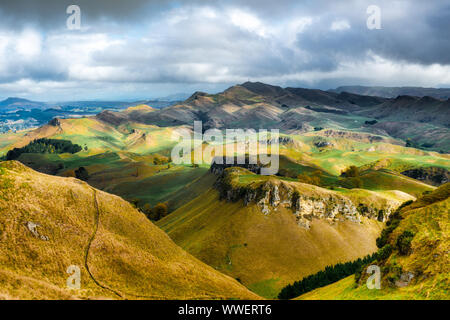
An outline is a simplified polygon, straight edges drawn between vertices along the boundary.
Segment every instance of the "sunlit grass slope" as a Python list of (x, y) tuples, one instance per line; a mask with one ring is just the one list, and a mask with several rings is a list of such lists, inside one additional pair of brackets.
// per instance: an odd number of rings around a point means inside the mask
[[(418, 167), (435, 166), (439, 167), (450, 168), (450, 155), (404, 147), (402, 146), (384, 142), (375, 142), (359, 141), (354, 138), (321, 136), (321, 132), (313, 132), (302, 135), (293, 135), (291, 136), (296, 143), (292, 145), (281, 146), (280, 152), (292, 158), (302, 160), (304, 163), (319, 167), (324, 170), (333, 175), (338, 175), (349, 166), (353, 165), (368, 168), (377, 165), (377, 167), (399, 172)], [(325, 147), (319, 147), (323, 143), (330, 144)]]
[[(404, 208), (401, 212), (402, 219), (399, 225), (390, 236), (388, 243), (395, 248), (393, 252), (385, 261), (379, 262), (382, 274), (381, 290), (369, 290), (365, 284), (365, 277), (357, 286), (354, 275), (338, 282), (302, 295), (299, 299), (446, 299), (450, 299), (450, 259), (449, 255), (450, 245), (450, 184), (448, 183), (429, 194), (422, 197), (412, 204)], [(401, 254), (396, 248), (397, 239), (406, 231), (412, 232), (414, 236), (411, 242), (411, 248), (409, 254)], [(409, 284), (405, 286), (397, 286), (395, 282), (401, 279), (400, 274), (411, 272), (414, 276)]]
[[(251, 299), (258, 298), (235, 280), (222, 274), (191, 256), (171, 241), (167, 235), (155, 226), (141, 213), (137, 211), (127, 202), (116, 196), (94, 189), (87, 184), (73, 178), (56, 177), (38, 173), (15, 161), (0, 163), (0, 299), (92, 299), (115, 298), (138, 299), (232, 299)], [(66, 271), (71, 264), (81, 268), (81, 290), (70, 290), (66, 288), (66, 281), (69, 276)], [(34, 235), (27, 226), (30, 222), (38, 225)], [(88, 274), (87, 265), (93, 278)]]
[(171, 139), (177, 135), (177, 127), (170, 127), (162, 128), (151, 125), (139, 124), (132, 122), (128, 122), (117, 126), (101, 121), (95, 117), (84, 117), (86, 118), (63, 119), (59, 119), (56, 125), (47, 124), (39, 128), (14, 134), (10, 134), (0, 135), (0, 153), (6, 154), (7, 151), (15, 147), (22, 147), (35, 139), (42, 138), (65, 139), (88, 149), (78, 154), (83, 156), (114, 151), (126, 151), (144, 154), (155, 152), (169, 148), (177, 142)]
[(220, 200), (216, 190), (211, 190), (188, 203), (157, 223), (180, 246), (206, 263), (235, 278), (259, 294), (273, 299), (284, 285), (316, 272), (328, 265), (355, 259), (376, 250), (375, 241), (383, 225), (379, 222), (364, 218), (362, 223), (343, 221), (333, 224), (320, 219), (313, 219), (310, 230), (299, 227), (291, 210), (281, 208), (265, 216), (256, 205), (244, 206), (242, 201), (233, 203)]

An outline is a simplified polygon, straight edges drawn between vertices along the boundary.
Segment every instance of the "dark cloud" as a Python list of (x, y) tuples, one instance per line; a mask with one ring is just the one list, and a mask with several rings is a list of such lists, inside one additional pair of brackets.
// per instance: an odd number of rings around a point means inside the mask
[(82, 18), (84, 23), (94, 25), (100, 23), (106, 23), (111, 22), (121, 24), (134, 24), (140, 21), (151, 18), (162, 11), (180, 5), (178, 1), (166, 0), (153, 0), (149, 1), (143, 0), (116, 0), (112, 1), (108, 0), (41, 0), (37, 1), (23, 0), (1, 0), (0, 9), (0, 23), (11, 28), (20, 28), (24, 25), (33, 25), (48, 30), (65, 28), (67, 16), (66, 9), (73, 4), (77, 5), (81, 8)]
[[(343, 1), (309, 0), (305, 1), (289, 0), (192, 0), (188, 1), (160, 0), (149, 1), (141, 0), (116, 1), (104, 0), (43, 0), (39, 1), (19, 0), (10, 1), (0, 0), (0, 85), (0, 94), (6, 94), (12, 88), (19, 90), (21, 83), (55, 83), (63, 87), (67, 84), (84, 92), (100, 84), (113, 83), (115, 87), (135, 87), (130, 92), (142, 90), (144, 84), (166, 90), (171, 83), (174, 92), (183, 92), (183, 88), (220, 88), (249, 79), (271, 82), (275, 84), (327, 88), (347, 84), (388, 84), (430, 85), (450, 82), (445, 72), (450, 66), (450, 36), (450, 3), (445, 0), (427, 1), (353, 0)], [(75, 3), (81, 7), (83, 30), (75, 32), (66, 30), (66, 7)], [(382, 30), (367, 30), (367, 5), (377, 4), (381, 8)], [(442, 65), (437, 71), (428, 67), (435, 64)], [(389, 66), (384, 65), (376, 59), (388, 60)]]
[[(354, 60), (366, 59), (368, 50), (385, 58), (398, 61), (425, 64), (439, 63), (444, 64), (450, 64), (450, 37), (448, 32), (450, 28), (450, 3), (440, 2), (431, 3), (411, 1), (401, 8), (391, 6), (389, 2), (383, 1), (381, 6), (382, 30), (369, 30), (366, 26), (366, 15), (361, 14), (355, 15), (357, 9), (361, 13), (361, 8), (357, 7), (346, 12), (328, 12), (320, 16), (319, 20), (315, 23), (311, 31), (299, 34), (297, 45), (304, 50), (315, 53), (312, 63), (316, 67), (326, 70), (336, 67), (341, 61), (350, 59)], [(346, 19), (352, 27), (347, 30), (330, 32), (329, 26), (330, 22), (339, 19)]]

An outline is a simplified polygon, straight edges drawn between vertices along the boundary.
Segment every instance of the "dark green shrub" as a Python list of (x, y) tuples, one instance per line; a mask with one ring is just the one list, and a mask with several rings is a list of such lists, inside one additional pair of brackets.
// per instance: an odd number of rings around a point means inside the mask
[(378, 250), (378, 251), (376, 254), (377, 260), (386, 260), (391, 254), (393, 250), (392, 246), (390, 244), (386, 244), (385, 246)]
[(403, 202), (397, 210), (398, 211), (403, 208), (413, 203), (413, 200), (409, 200), (404, 202)]
[(411, 243), (414, 237), (414, 234), (410, 231), (406, 230), (398, 237), (396, 242), (396, 246), (398, 250), (401, 255), (408, 255), (411, 249)]
[(166, 203), (159, 203), (152, 208), (151, 207), (148, 203), (144, 205), (143, 209), (142, 209), (144, 213), (148, 218), (149, 219), (153, 221), (157, 221), (161, 219), (167, 215), (168, 213), (168, 208)]
[(382, 231), (380, 235), (381, 236), (376, 239), (376, 244), (378, 248), (382, 248), (388, 243), (389, 237), (392, 233), (398, 226), (400, 224), (401, 218), (400, 209), (412, 203), (412, 202), (413, 201), (409, 200), (405, 202), (394, 212), (394, 213), (390, 215), (385, 227)]
[(353, 165), (352, 165), (341, 173), (341, 176), (348, 177), (346, 178), (353, 177), (359, 177), (360, 174), (359, 169), (359, 168)]
[(79, 167), (76, 171), (75, 169), (75, 174), (76, 178), (81, 180), (86, 181), (89, 179), (89, 175), (87, 169), (83, 167)]

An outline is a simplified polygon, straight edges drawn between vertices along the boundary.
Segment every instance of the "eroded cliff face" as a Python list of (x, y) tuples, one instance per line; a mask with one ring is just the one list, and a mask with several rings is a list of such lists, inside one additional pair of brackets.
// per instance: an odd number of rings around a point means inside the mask
[(236, 183), (236, 179), (239, 179), (235, 172), (241, 169), (231, 168), (223, 171), (219, 177), (215, 184), (215, 188), (219, 191), (221, 199), (232, 202), (242, 200), (246, 206), (254, 204), (258, 206), (262, 213), (266, 215), (270, 213), (275, 212), (281, 207), (290, 209), (295, 216), (299, 226), (308, 229), (313, 218), (325, 219), (331, 222), (348, 220), (356, 222), (361, 222), (361, 215), (384, 222), (395, 208), (388, 205), (382, 208), (377, 208), (368, 204), (358, 203), (354, 203), (348, 198), (331, 191), (310, 185), (313, 192), (301, 192), (295, 187), (295, 183), (286, 182), (275, 178), (243, 185)]

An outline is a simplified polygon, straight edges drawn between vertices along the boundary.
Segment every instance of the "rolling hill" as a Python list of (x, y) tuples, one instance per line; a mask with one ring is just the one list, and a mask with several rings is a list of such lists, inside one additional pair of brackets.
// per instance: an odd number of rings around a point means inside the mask
[(6, 99), (1, 101), (0, 102), (0, 108), (10, 109), (15, 108), (22, 108), (27, 109), (38, 108), (42, 108), (46, 106), (46, 104), (42, 102), (33, 101), (26, 99), (15, 97), (10, 97)]
[[(63, 176), (74, 176), (74, 171), (80, 167), (85, 167), (89, 173), (88, 183), (97, 188), (119, 195), (130, 201), (137, 199), (140, 206), (149, 203), (153, 206), (159, 202), (169, 202), (172, 211), (206, 190), (202, 188), (181, 197), (183, 187), (201, 177), (209, 166), (209, 160), (205, 159), (205, 165), (195, 169), (188, 165), (173, 165), (169, 160), (171, 149), (175, 143), (172, 137), (177, 137), (181, 128), (191, 129), (187, 126), (161, 127), (139, 123), (126, 119), (130, 113), (153, 113), (157, 111), (146, 106), (138, 106), (121, 113), (106, 111), (97, 116), (75, 119), (56, 119), (39, 128), (22, 132), (0, 135), (0, 151), (4, 154), (13, 148), (22, 147), (36, 139), (45, 138), (68, 140), (83, 147), (83, 150), (75, 154), (23, 154), (17, 159), (30, 167), (41, 172)], [(395, 183), (396, 189), (416, 195), (431, 188), (421, 182), (406, 178), (396, 174), (409, 170), (426, 168), (431, 166), (445, 170), (450, 167), (450, 160), (447, 155), (399, 146), (397, 140), (383, 136), (344, 130), (324, 129), (302, 134), (282, 134), (280, 142), (280, 175), (296, 179), (299, 174), (312, 174), (318, 169), (321, 173), (322, 185), (338, 187), (342, 185), (339, 176), (341, 171), (352, 165), (364, 168), (374, 163), (384, 162), (384, 166), (377, 165), (377, 170), (383, 168), (385, 172), (365, 172), (361, 178), (364, 188), (386, 190), (392, 189), (389, 184)], [(120, 119), (111, 121), (109, 116)], [(378, 181), (375, 185), (371, 177)]]
[[(222, 274), (191, 256), (177, 246), (142, 214), (120, 198), (95, 189), (78, 179), (50, 176), (36, 172), (15, 161), (0, 163), (0, 266), (0, 297), (4, 299), (209, 299), (259, 299), (257, 295), (250, 292), (235, 280)], [(76, 290), (66, 288), (66, 281), (69, 276), (66, 271), (71, 264), (81, 268), (81, 288)]]

